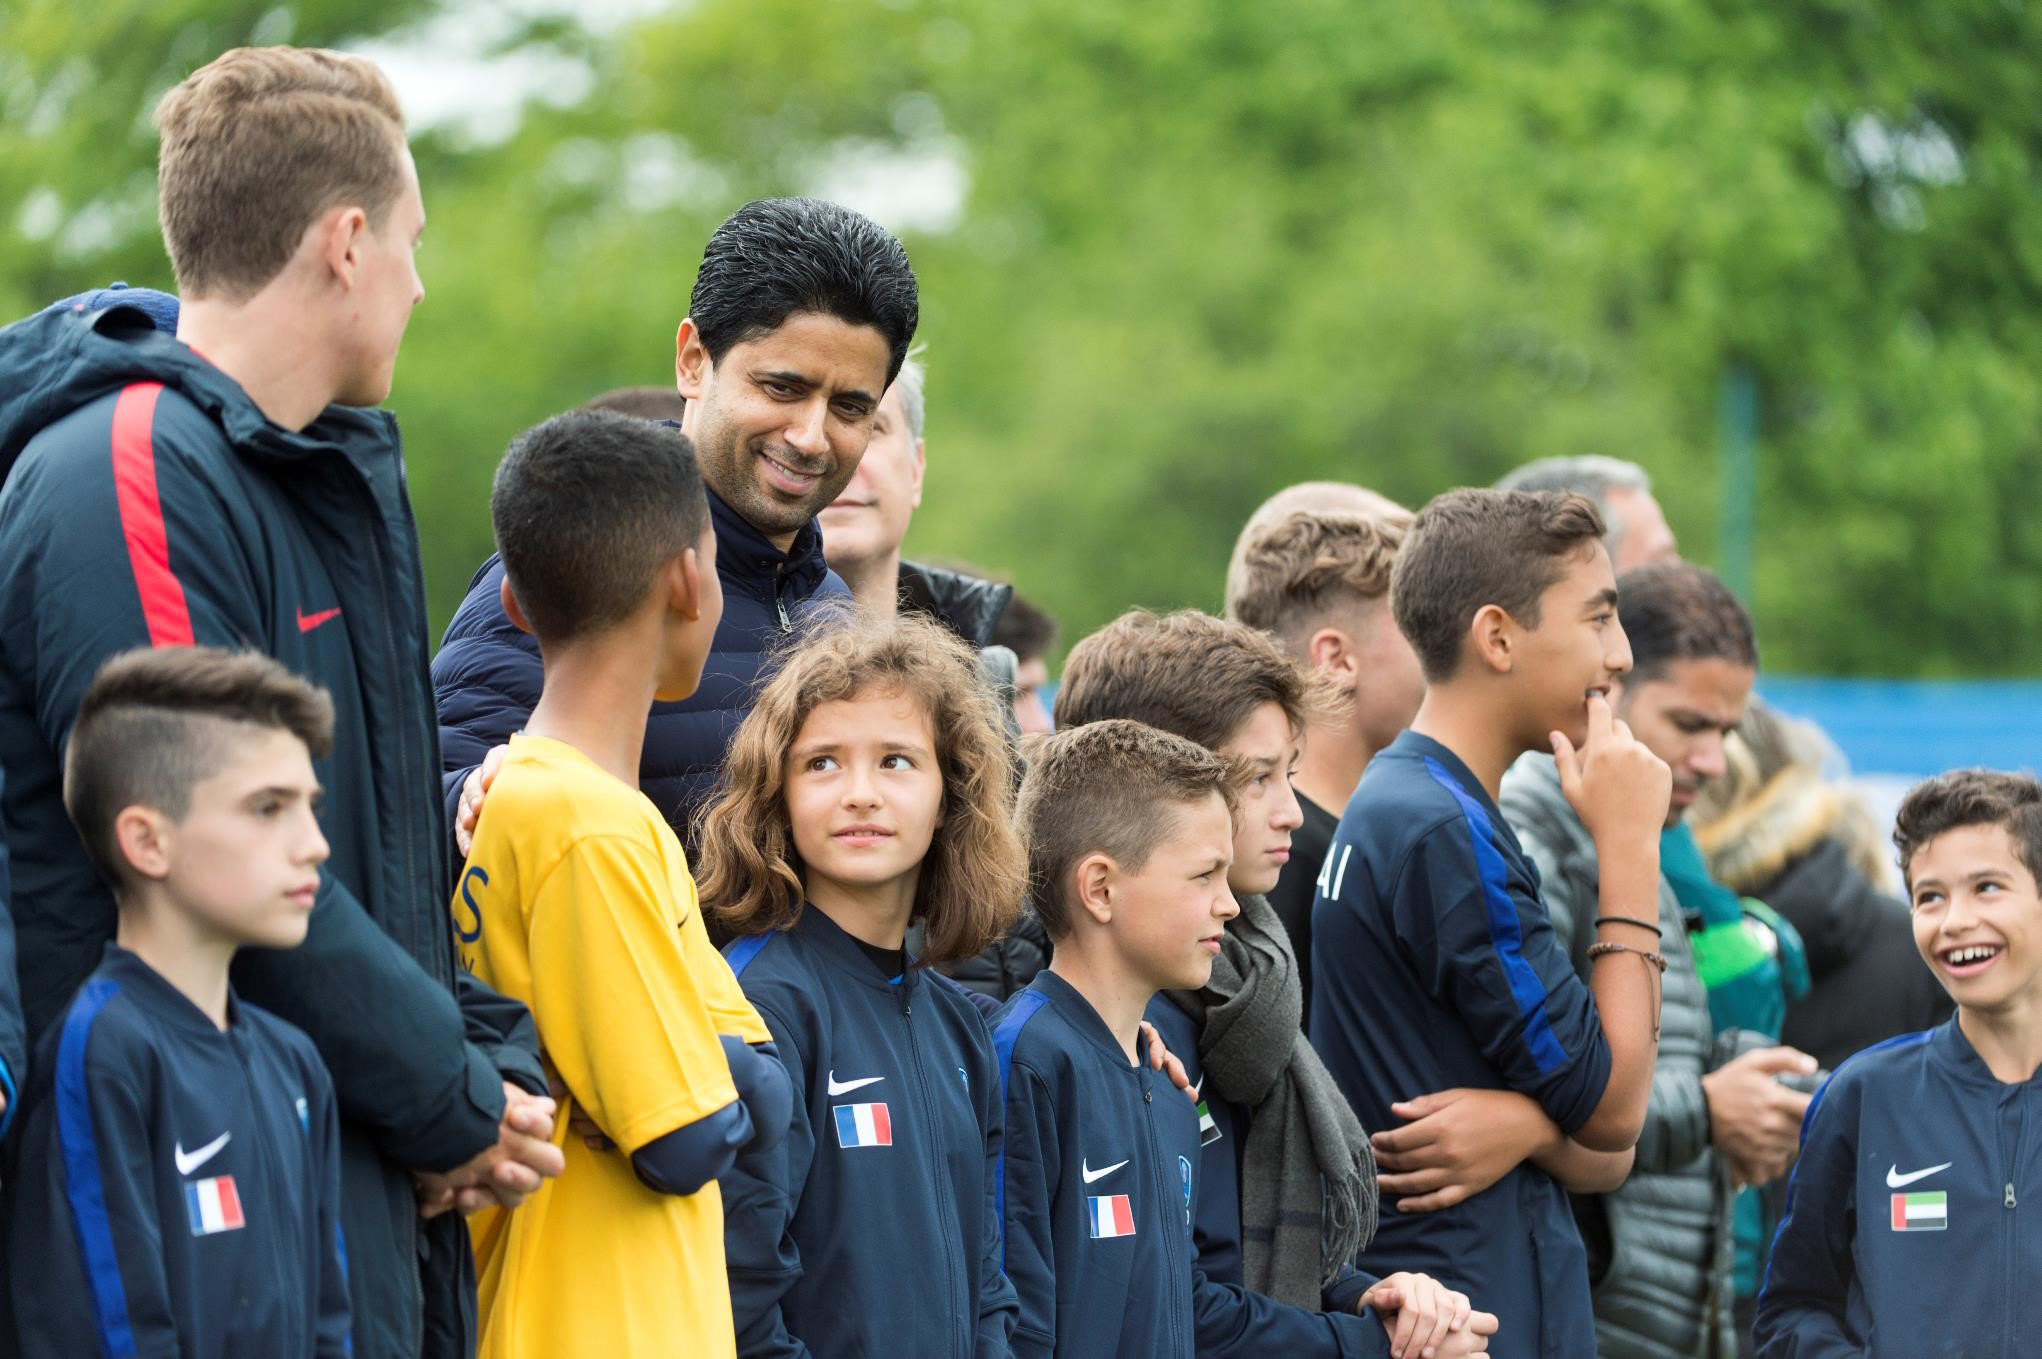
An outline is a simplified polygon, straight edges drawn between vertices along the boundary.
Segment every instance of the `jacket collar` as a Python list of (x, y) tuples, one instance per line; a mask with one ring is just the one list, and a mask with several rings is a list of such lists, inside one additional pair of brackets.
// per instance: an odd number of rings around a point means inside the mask
[[(105, 946), (101, 970), (137, 999), (152, 1019), (189, 1035), (220, 1039), (226, 1036), (196, 1004), (137, 954), (110, 942)], [(228, 1033), (241, 1025), (241, 1005), (230, 986), (227, 1003)]]
[(1938, 1064), (1967, 1084), (1991, 1089), (2006, 1095), (2032, 1088), (2042, 1089), (2042, 1077), (2019, 1083), (2003, 1082), (1995, 1075), (1961, 1030), (1958, 1015), (1953, 1013), (1947, 1020), (1928, 1032), (1928, 1039)]
[(237, 382), (178, 340), (156, 330), (147, 315), (131, 305), (118, 305), (85, 315), (61, 312), (39, 314), (0, 330), (0, 480), (4, 480), (22, 446), (46, 425), (106, 394), (136, 382), (159, 382), (177, 391), (217, 422), (236, 452), (266, 459), (285, 460), (338, 451), (352, 457), (394, 455), (399, 445), (394, 418), (385, 412), (331, 405), (304, 431), (285, 431), (268, 420)]
[(996, 627), (1013, 594), (1013, 586), (944, 567), (904, 560), (899, 563), (898, 592), (902, 606), (930, 615), (974, 647), (982, 648), (990, 644)]
[(914, 966), (912, 957), (908, 958), (909, 965), (900, 977), (889, 979), (883, 977), (855, 939), (824, 912), (805, 902), (790, 932), (805, 941), (827, 960), (863, 985), (897, 995), (904, 992), (911, 997), (919, 983), (920, 969)]
[(787, 551), (781, 551), (712, 489), (706, 493), (717, 544), (717, 569), (724, 582), (773, 599), (783, 579), (797, 599), (808, 597), (821, 585), (828, 570), (823, 554), (821, 530), (813, 517), (801, 527)]
[(1398, 735), (1389, 747), (1378, 754), (1378, 760), (1385, 757), (1407, 759), (1422, 765), (1429, 761), (1440, 765), (1489, 815), (1493, 823), (1503, 820), (1502, 814), (1482, 783), (1452, 750), (1436, 740), (1408, 729)]
[[(1031, 987), (1043, 993), (1074, 1028), (1109, 1057), (1113, 1064), (1123, 1069), (1146, 1070), (1141, 1064), (1131, 1067), (1116, 1037), (1090, 1002), (1061, 976), (1046, 968), (1030, 983)], [(1146, 1039), (1137, 1037), (1137, 1051), (1145, 1051)]]

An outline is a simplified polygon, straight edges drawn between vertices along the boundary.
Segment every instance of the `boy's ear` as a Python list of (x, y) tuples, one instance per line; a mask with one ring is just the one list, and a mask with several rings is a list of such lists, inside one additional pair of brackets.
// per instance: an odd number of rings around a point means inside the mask
[(1309, 668), (1332, 684), (1342, 693), (1350, 693), (1358, 686), (1360, 665), (1358, 649), (1352, 637), (1342, 629), (1329, 626), (1318, 629), (1309, 639), (1306, 648), (1306, 657)]
[(519, 630), (529, 635), (533, 634), (533, 630), (517, 601), (506, 573), (500, 582), (500, 600), (507, 616)]
[(714, 364), (692, 318), (684, 318), (676, 333), (676, 386), (678, 394), (691, 404), (706, 394)]
[(1118, 867), (1112, 858), (1101, 851), (1084, 856), (1074, 868), (1073, 898), (1077, 909), (1098, 925), (1110, 924), (1113, 916), (1114, 896)]
[(315, 237), (319, 258), (333, 280), (346, 290), (352, 290), (355, 284), (368, 227), (366, 212), (360, 206), (343, 206), (328, 211), (313, 223), (307, 233)]
[(1480, 663), (1495, 674), (1508, 674), (1513, 669), (1516, 651), (1523, 629), (1511, 615), (1499, 606), (1490, 603), (1479, 609), (1464, 640), (1464, 664), (1471, 659)]
[(700, 556), (695, 548), (689, 546), (669, 562), (665, 575), (668, 587), (670, 609), (689, 622), (697, 621), (701, 618), (703, 600)]
[(113, 829), (116, 844), (130, 871), (147, 880), (160, 881), (170, 872), (170, 840), (173, 822), (158, 809), (139, 804), (124, 808), (116, 816)]

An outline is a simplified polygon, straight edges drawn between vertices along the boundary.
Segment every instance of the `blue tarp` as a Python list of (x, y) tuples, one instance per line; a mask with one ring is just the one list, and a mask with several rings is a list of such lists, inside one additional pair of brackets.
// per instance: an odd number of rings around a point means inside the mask
[(1920, 681), (1822, 678), (1762, 675), (1758, 688), (1766, 700), (1785, 712), (1815, 720), (1842, 750), (1857, 776), (1890, 775), (1920, 778), (1951, 768), (1982, 765), (2004, 769), (2042, 771), (2042, 681)]

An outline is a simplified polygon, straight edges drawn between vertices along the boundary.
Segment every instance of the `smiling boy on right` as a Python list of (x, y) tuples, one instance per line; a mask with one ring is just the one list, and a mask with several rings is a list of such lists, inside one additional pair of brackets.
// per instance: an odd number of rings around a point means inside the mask
[(1913, 788), (1899, 809), (1894, 836), (1908, 890), (1917, 949), (1956, 1004), (1956, 1015), (1936, 1028), (1875, 1045), (1842, 1065), (1807, 1110), (1799, 1159), (1757, 1313), (1755, 1336), (1761, 1359), (1861, 1356), (2013, 1356), (2042, 1321), (2042, 1233), (2019, 1218), (2021, 1197), (2042, 1188), (2042, 1088), (2034, 1079), (2042, 1052), (2042, 783), (2026, 775), (1967, 769), (1940, 775)]

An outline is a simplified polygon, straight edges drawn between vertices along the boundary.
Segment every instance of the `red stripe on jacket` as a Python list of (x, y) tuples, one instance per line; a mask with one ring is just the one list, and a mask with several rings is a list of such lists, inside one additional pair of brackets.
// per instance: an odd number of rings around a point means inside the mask
[(112, 465), (119, 516), (138, 595), (153, 647), (190, 646), (195, 640), (184, 590), (169, 564), (167, 533), (159, 498), (152, 434), (154, 412), (164, 384), (137, 383), (122, 389), (114, 409), (111, 438)]

